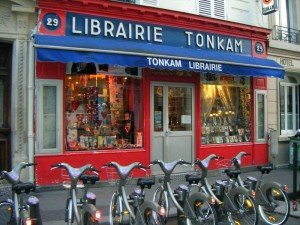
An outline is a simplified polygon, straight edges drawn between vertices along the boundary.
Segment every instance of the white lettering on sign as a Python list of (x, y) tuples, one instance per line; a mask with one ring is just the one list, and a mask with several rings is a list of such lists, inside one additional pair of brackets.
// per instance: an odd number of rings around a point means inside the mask
[(87, 37), (104, 37), (108, 39), (115, 39), (127, 41), (134, 41), (152, 43), (162, 43), (168, 46), (177, 46), (183, 48), (200, 49), (220, 51), (241, 54), (251, 54), (251, 44), (250, 39), (228, 36), (220, 34), (214, 34), (210, 33), (184, 30), (185, 29), (176, 29), (163, 26), (125, 21), (96, 17), (88, 17), (71, 14), (68, 20), (66, 20), (73, 24), (68, 24), (67, 35), (71, 35)]
[(284, 66), (295, 66), (293, 64), (293, 60), (292, 59), (284, 58), (280, 58), (280, 64)]
[(214, 49), (228, 51), (236, 53), (242, 53), (243, 51), (242, 44), (242, 40), (228, 37), (224, 37), (216, 35), (208, 34), (203, 35), (202, 33), (198, 33), (194, 34), (194, 33), (189, 31), (185, 31), (185, 32), (187, 39), (187, 45), (190, 46), (194, 44), (198, 47), (200, 48), (204, 46), (204, 44), (206, 44), (206, 48), (209, 49)]
[(222, 64), (211, 63), (195, 62), (189, 61), (189, 69), (195, 70), (208, 71), (222, 72)]
[(161, 58), (157, 58), (147, 57), (149, 67), (150, 66), (158, 66), (173, 67), (180, 68), (182, 67), (182, 63), (181, 60), (171, 59)]
[(102, 22), (97, 19), (93, 19), (85, 18), (84, 21), (83, 27), (80, 27), (77, 23), (76, 17), (74, 15), (72, 18), (72, 33), (75, 34), (97, 36), (103, 33), (104, 36), (114, 38), (132, 39), (146, 41), (144, 40), (151, 41), (161, 43), (163, 40), (162, 27), (153, 26), (145, 26), (138, 24), (133, 25), (129, 24), (126, 25), (122, 22), (114, 23), (110, 21), (106, 20)]

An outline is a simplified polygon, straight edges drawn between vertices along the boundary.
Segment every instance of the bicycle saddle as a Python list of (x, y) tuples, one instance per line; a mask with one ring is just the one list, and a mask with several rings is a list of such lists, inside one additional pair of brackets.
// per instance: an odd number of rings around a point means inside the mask
[(20, 194), (23, 190), (27, 195), (30, 191), (34, 191), (34, 185), (32, 183), (26, 182), (28, 183), (23, 183), (13, 184), (12, 186), (12, 190), (16, 192), (18, 194)]
[(262, 174), (266, 173), (269, 174), (271, 170), (272, 172), (273, 168), (273, 165), (266, 165), (262, 166), (257, 166), (257, 168), (260, 172), (261, 171)]
[(92, 184), (93, 184), (97, 183), (95, 182), (99, 180), (99, 175), (93, 174), (84, 174), (80, 176), (79, 180), (80, 180), (85, 184), (89, 182)]
[(142, 188), (140, 189), (144, 189), (145, 187), (149, 189), (151, 189), (152, 185), (156, 184), (155, 183), (155, 177), (150, 177), (148, 178), (139, 178), (137, 182), (137, 186), (138, 185)]
[(242, 172), (239, 170), (225, 169), (224, 171), (229, 178), (237, 178), (237, 176)]
[(199, 175), (187, 174), (185, 177), (187, 182), (191, 185), (192, 184), (198, 184), (200, 181), (202, 177), (203, 176)]

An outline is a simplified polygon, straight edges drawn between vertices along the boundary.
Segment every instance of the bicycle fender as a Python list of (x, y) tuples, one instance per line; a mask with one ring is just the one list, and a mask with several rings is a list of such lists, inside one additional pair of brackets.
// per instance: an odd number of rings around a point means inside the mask
[(184, 207), (184, 211), (188, 217), (194, 218), (197, 216), (194, 213), (193, 206), (195, 201), (200, 199), (202, 201), (208, 201), (209, 203), (209, 198), (206, 194), (198, 192), (197, 193), (193, 193), (188, 199), (188, 204), (185, 204)]
[[(145, 210), (145, 209), (149, 208), (155, 211), (155, 212), (159, 212), (160, 208), (160, 206), (155, 202), (147, 200), (145, 200), (142, 205), (141, 205), (139, 209), (139, 213), (142, 214)], [(143, 215), (137, 215), (137, 221), (136, 221), (138, 225), (142, 225), (145, 224), (143, 217)]]
[(201, 192), (197, 192), (195, 193), (194, 193), (190, 196), (188, 200), (189, 200), (190, 203), (192, 199), (193, 200), (197, 200), (195, 199), (199, 198), (203, 200), (209, 201), (210, 203), (210, 197), (206, 194)]
[(97, 211), (97, 209), (95, 205), (91, 204), (87, 204), (83, 207), (82, 211), (81, 216), (82, 214), (82, 219), (83, 217), (87, 211), (89, 214), (94, 216), (96, 211)]
[(28, 218), (30, 218), (30, 215), (28, 210), (26, 209), (22, 209), (20, 213), (20, 218), (24, 221)]
[(249, 194), (249, 190), (243, 187), (236, 187), (232, 189), (231, 189), (228, 194), (228, 198), (225, 198), (224, 203), (227, 206), (231, 207), (236, 210), (236, 206), (233, 204), (231, 203), (234, 202), (234, 199), (237, 194), (240, 194), (248, 196), (254, 201), (253, 197)]
[(270, 182), (264, 183), (261, 187), (259, 192), (259, 188), (258, 190), (255, 197), (255, 200), (259, 202), (265, 198), (267, 190), (271, 189), (269, 188), (274, 188), (283, 190), (281, 184), (280, 184), (277, 182), (272, 181)]

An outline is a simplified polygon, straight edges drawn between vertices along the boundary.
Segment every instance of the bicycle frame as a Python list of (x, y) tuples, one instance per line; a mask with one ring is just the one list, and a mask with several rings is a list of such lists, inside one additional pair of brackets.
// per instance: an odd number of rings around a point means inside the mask
[[(125, 187), (127, 178), (134, 168), (143, 169), (149, 169), (137, 162), (131, 164), (127, 166), (122, 166), (115, 162), (111, 162), (105, 165), (101, 168), (109, 167), (113, 166), (116, 170), (120, 178), (115, 192), (114, 193), (111, 200), (111, 204), (117, 204), (118, 204), (119, 214), (124, 212), (123, 204), (129, 215), (130, 224), (142, 225), (146, 225), (142, 212), (145, 207), (155, 211), (155, 212), (159, 212), (159, 207), (155, 203), (145, 200), (144, 186), (146, 186), (150, 189), (154, 182), (146, 182), (142, 181), (137, 184), (141, 186), (141, 189), (135, 189), (133, 193), (127, 197)], [(111, 212), (110, 219), (112, 224), (113, 217)], [(112, 205), (110, 206), (112, 210)], [(133, 211), (131, 208), (132, 205)]]
[[(199, 191), (202, 191), (215, 199), (218, 207), (220, 208), (224, 216), (224, 213), (231, 224), (235, 224), (234, 220), (232, 216), (234, 212), (240, 212), (233, 200), (235, 196), (240, 194), (243, 196), (248, 196), (251, 204), (249, 205), (256, 207), (253, 202), (252, 197), (249, 193), (247, 189), (243, 187), (235, 187), (235, 183), (238, 182), (237, 179), (240, 172), (239, 170), (233, 170), (225, 169), (224, 171), (229, 179), (225, 181), (221, 181), (217, 182), (215, 186), (216, 190), (214, 190), (207, 180), (208, 169), (210, 161), (214, 159), (223, 159), (224, 157), (217, 156), (213, 154), (211, 154), (203, 160), (196, 160), (195, 163), (201, 168), (202, 172), (201, 182), (199, 186)], [(213, 192), (218, 191), (218, 184), (219, 186), (219, 191), (218, 196)], [(254, 221), (256, 224), (258, 217), (254, 217)], [(241, 203), (245, 203), (245, 199), (243, 197)]]
[[(25, 221), (27, 225), (27, 223), (31, 224), (30, 209), (29, 200), (26, 204), (24, 201), (24, 193), (28, 194), (30, 191), (34, 190), (34, 184), (30, 182), (26, 183), (21, 182), (20, 180), (20, 176), (22, 169), (23, 169), (30, 166), (37, 165), (34, 163), (29, 163), (21, 162), (11, 171), (10, 172), (4, 171), (2, 171), (1, 175), (1, 179), (6, 179), (12, 186), (12, 193), (13, 215), (14, 223), (18, 225), (21, 221)], [(42, 224), (41, 219), (42, 218), (37, 218), (37, 224)], [(38, 203), (38, 199), (35, 197), (31, 197), (34, 198)]]
[[(96, 196), (94, 194), (90, 199), (87, 195), (89, 186), (88, 181), (89, 181), (93, 184), (99, 179), (98, 174), (94, 177), (93, 174), (91, 178), (87, 177), (90, 175), (85, 175), (85, 171), (97, 172), (101, 172), (93, 168), (91, 164), (88, 164), (79, 168), (74, 168), (69, 165), (65, 163), (58, 164), (52, 165), (52, 169), (58, 168), (62, 168), (66, 169), (71, 180), (68, 195), (66, 207), (66, 211), (68, 212), (66, 220), (67, 224), (71, 224), (73, 220), (73, 217), (75, 217), (76, 223), (79, 225), (83, 225), (83, 216), (87, 212), (93, 217), (95, 221), (99, 221), (101, 216), (100, 212), (95, 207)], [(83, 183), (84, 187), (84, 192), (82, 198), (78, 199), (78, 182), (79, 178), (81, 180), (85, 179)], [(83, 208), (80, 211), (79, 208)]]
[[(150, 165), (153, 165), (158, 164), (164, 173), (163, 183), (161, 187), (161, 195), (163, 195), (166, 200), (166, 210), (168, 210), (169, 206), (169, 202), (168, 198), (170, 198), (180, 214), (185, 215), (183, 216), (189, 220), (191, 220), (198, 218), (197, 217), (194, 211), (188, 201), (189, 197), (193, 198), (193, 195), (189, 196), (190, 189), (186, 186), (184, 185), (180, 186), (175, 190), (173, 191), (171, 187), (170, 180), (171, 175), (174, 169), (178, 164), (184, 165), (188, 165), (192, 164), (181, 159), (177, 160), (176, 160), (171, 163), (165, 163), (159, 160), (152, 161)], [(208, 200), (206, 196), (200, 196)], [(155, 201), (155, 195), (153, 200)], [(159, 196), (160, 199), (163, 196)], [(176, 199), (180, 199), (180, 202)]]

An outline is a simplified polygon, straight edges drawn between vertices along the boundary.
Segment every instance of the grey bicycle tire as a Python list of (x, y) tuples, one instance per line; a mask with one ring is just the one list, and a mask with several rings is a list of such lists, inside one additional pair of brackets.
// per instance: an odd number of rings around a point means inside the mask
[(197, 220), (191, 220), (191, 224), (195, 224), (212, 225), (217, 225), (218, 223), (218, 219), (216, 211), (214, 205), (210, 203), (209, 199), (202, 193), (194, 193), (188, 198), (189, 205), (194, 212), (197, 218)]
[[(290, 209), (289, 198), (285, 191), (283, 191), (280, 187), (280, 185), (275, 185), (272, 183), (267, 183), (262, 186), (261, 190), (261, 194), (263, 194), (266, 201), (268, 201), (268, 205), (266, 205), (259, 200), (260, 199), (257, 200), (260, 217), (264, 222), (265, 223), (271, 225), (280, 225), (284, 224), (287, 220), (289, 216), (290, 212)], [(275, 212), (276, 208), (280, 208), (280, 212), (276, 211)], [(274, 192), (278, 196), (273, 196)], [(281, 197), (281, 202), (279, 198), (279, 197)], [(283, 214), (282, 211), (286, 211)]]
[[(229, 211), (231, 212), (233, 219), (239, 222), (239, 224), (247, 225), (249, 224), (254, 225), (258, 224), (258, 219), (259, 217), (257, 205), (251, 195), (250, 196), (248, 190), (242, 187), (235, 187), (228, 192), (228, 198), (225, 198), (224, 202), (225, 206), (227, 206)], [(232, 208), (232, 204), (233, 202), (233, 206)], [(250, 217), (250, 213), (252, 214)]]
[(100, 225), (100, 222), (99, 221), (94, 219), (93, 215), (92, 215), (88, 212), (86, 212), (83, 216), (83, 225)]
[(74, 220), (73, 215), (73, 210), (72, 201), (70, 198), (69, 200), (66, 207), (67, 207), (66, 210), (66, 219), (67, 225), (72, 225), (72, 224)]
[[(170, 211), (169, 205), (169, 201), (168, 197), (165, 192), (163, 188), (161, 187), (162, 186), (158, 187), (154, 193), (153, 197), (153, 201), (157, 203), (160, 207), (161, 206), (165, 208), (165, 224), (167, 221), (167, 219), (169, 215), (169, 209)], [(163, 200), (162, 198), (163, 196)]]
[[(114, 193), (112, 196), (109, 208), (109, 221), (110, 225), (123, 225), (125, 220), (124, 215), (125, 205), (124, 207), (122, 200), (120, 199), (121, 197), (117, 194), (119, 193), (114, 192)], [(130, 222), (131, 225), (131, 218), (129, 218)], [(114, 222), (115, 218), (117, 220)]]
[[(159, 214), (159, 209), (160, 207), (156, 202), (150, 201), (145, 200), (143, 204), (140, 206), (140, 210), (142, 217), (143, 218), (137, 217), (137, 224), (156, 225), (165, 225), (165, 217)], [(144, 221), (139, 221), (142, 220)]]
[(1, 220), (0, 221), (0, 225), (15, 224), (14, 218), (13, 215), (14, 206), (12, 202), (4, 201), (2, 202), (0, 202), (0, 216)]

